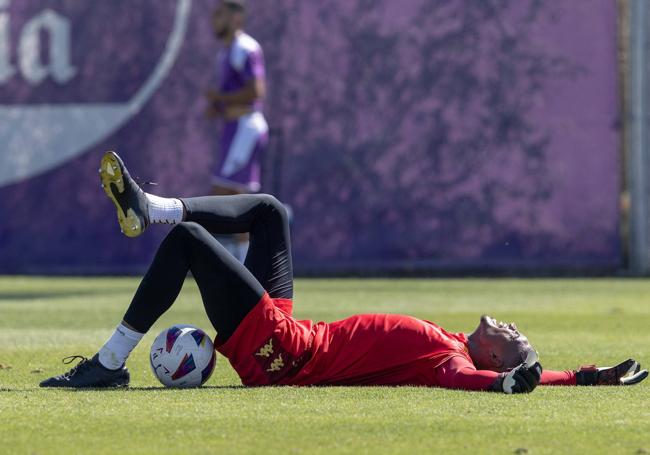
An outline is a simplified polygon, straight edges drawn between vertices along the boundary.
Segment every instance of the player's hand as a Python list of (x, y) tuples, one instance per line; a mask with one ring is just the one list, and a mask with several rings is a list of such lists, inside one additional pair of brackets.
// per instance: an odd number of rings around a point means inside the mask
[(649, 375), (647, 369), (641, 370), (640, 364), (633, 359), (629, 359), (613, 367), (596, 367), (595, 365), (583, 366), (576, 373), (576, 379), (577, 385), (589, 385), (593, 386), (610, 385), (631, 385), (636, 384), (642, 381)]
[(538, 354), (532, 349), (526, 358), (525, 362), (510, 371), (505, 375), (501, 384), (502, 391), (507, 394), (524, 393), (531, 393), (536, 387), (540, 380), (542, 372), (542, 367), (538, 360)]

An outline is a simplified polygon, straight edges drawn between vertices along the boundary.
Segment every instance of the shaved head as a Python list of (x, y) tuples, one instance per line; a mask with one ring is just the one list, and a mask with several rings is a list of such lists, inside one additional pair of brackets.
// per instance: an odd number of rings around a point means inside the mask
[(483, 315), (476, 330), (468, 336), (469, 354), (477, 368), (501, 372), (508, 371), (524, 362), (528, 354), (533, 348), (526, 337), (520, 333), (514, 323), (507, 324), (496, 320), (486, 315)]

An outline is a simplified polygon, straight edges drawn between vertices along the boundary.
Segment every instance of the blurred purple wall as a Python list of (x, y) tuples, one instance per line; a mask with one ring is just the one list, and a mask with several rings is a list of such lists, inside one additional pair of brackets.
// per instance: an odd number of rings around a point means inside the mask
[[(570, 2), (446, 0), (343, 0), (320, 2), (256, 0), (248, 29), (265, 49), (270, 90), (267, 113), (273, 132), (266, 170), (266, 191), (275, 191), (296, 212), (293, 227), (295, 263), (299, 270), (328, 270), (416, 268), (617, 268), (621, 255), (618, 229), (619, 149), (615, 2), (611, 0), (575, 0)], [(21, 181), (0, 183), (0, 273), (128, 273), (140, 271), (148, 264), (166, 228), (153, 228), (136, 241), (120, 236), (113, 209), (99, 187), (96, 167), (103, 150), (117, 149), (136, 176), (160, 183), (154, 190), (163, 195), (191, 196), (208, 192), (218, 128), (203, 118), (203, 90), (212, 84), (216, 48), (208, 20), (213, 1), (154, 0), (98, 2), (14, 0), (0, 10), (10, 24), (9, 45), (15, 75), (0, 84), (0, 120), (8, 116), (0, 131), (0, 163), (25, 174)], [(70, 57), (76, 73), (63, 83), (47, 78), (37, 85), (19, 71), (19, 43), (27, 25), (47, 7), (70, 22)], [(151, 97), (139, 96), (164, 56), (170, 55), (170, 38), (186, 25), (172, 68), (157, 83)], [(31, 121), (44, 122), (29, 138), (17, 137), (25, 105)], [(64, 155), (69, 157), (52, 168), (36, 172), (30, 163), (54, 161)], [(94, 120), (88, 106), (106, 108), (105, 121)], [(49, 118), (33, 108), (44, 105), (52, 107)], [(0, 58), (5, 37), (0, 26)], [(44, 39), (43, 61), (50, 56)]]

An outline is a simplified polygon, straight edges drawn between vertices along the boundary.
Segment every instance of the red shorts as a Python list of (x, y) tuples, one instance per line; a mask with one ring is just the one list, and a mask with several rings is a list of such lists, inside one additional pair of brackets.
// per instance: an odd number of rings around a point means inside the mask
[(284, 299), (272, 299), (265, 293), (261, 300), (249, 313), (226, 342), (221, 344), (215, 339), (215, 345), (220, 353), (227, 357), (233, 367), (239, 375), (244, 385), (255, 386), (283, 383), (288, 383), (309, 359), (313, 325), (311, 321), (296, 321), (290, 316), (291, 301)]

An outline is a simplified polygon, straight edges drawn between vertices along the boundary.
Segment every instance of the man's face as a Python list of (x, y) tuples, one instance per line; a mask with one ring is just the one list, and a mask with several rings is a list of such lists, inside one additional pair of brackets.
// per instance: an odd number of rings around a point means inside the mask
[(213, 29), (215, 34), (218, 39), (222, 39), (226, 37), (233, 30), (234, 24), (234, 18), (235, 14), (227, 5), (221, 4), (214, 12), (212, 17), (213, 25)]
[[(522, 363), (525, 359), (525, 353), (529, 350), (533, 349), (528, 340), (524, 335), (520, 333), (514, 323), (507, 324), (486, 315), (482, 315), (480, 319), (479, 327), (477, 329), (482, 350), (484, 356), (479, 361), (481, 369), (491, 369), (497, 371), (506, 371)], [(495, 366), (494, 362), (496, 358), (499, 365)]]

